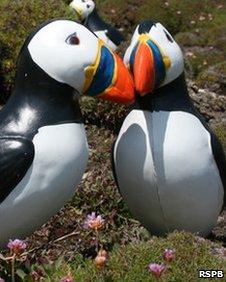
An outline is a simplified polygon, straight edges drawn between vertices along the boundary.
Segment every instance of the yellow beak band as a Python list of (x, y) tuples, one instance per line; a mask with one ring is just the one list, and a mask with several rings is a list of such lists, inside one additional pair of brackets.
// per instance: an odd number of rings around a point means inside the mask
[(105, 46), (103, 42), (99, 38), (98, 43), (98, 50), (96, 58), (94, 63), (85, 69), (85, 78), (86, 78), (83, 90), (83, 94), (93, 97), (97, 96), (102, 99), (125, 104), (133, 103), (135, 95), (134, 90), (134, 84), (131, 76), (129, 72), (120, 57)]

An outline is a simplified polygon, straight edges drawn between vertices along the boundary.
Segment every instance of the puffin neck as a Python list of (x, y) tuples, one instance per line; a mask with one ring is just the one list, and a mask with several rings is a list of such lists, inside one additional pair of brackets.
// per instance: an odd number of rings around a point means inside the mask
[(67, 84), (61, 83), (52, 78), (35, 63), (32, 59), (27, 47), (23, 48), (17, 62), (17, 72), (15, 84), (15, 90), (19, 91), (31, 88), (33, 90), (38, 88), (40, 92), (44, 89), (53, 88), (55, 93), (60, 92), (65, 92), (69, 93), (69, 95), (73, 93), (73, 88)]
[(136, 102), (134, 106), (135, 109), (138, 109), (152, 111), (188, 111), (192, 111), (193, 106), (190, 99), (188, 92), (184, 72), (179, 77), (170, 83), (164, 86), (157, 89), (152, 93), (147, 94), (143, 97), (137, 96)]
[(103, 27), (107, 27), (106, 23), (101, 19), (97, 11), (96, 6), (93, 11), (90, 14), (83, 22), (84, 25), (89, 28), (92, 32), (99, 31), (99, 30), (105, 28)]
[[(45, 126), (58, 124), (71, 123), (83, 123), (83, 121), (79, 105), (78, 99), (74, 100), (74, 92), (73, 88), (65, 84), (57, 82), (49, 76), (31, 60), (29, 52), (25, 49), (21, 53), (18, 62), (18, 68), (14, 91), (13, 92), (8, 102), (1, 112), (0, 117), (2, 121), (4, 134), (7, 134), (9, 128), (14, 130), (18, 135), (34, 136), (37, 132), (38, 128)], [(29, 121), (28, 123), (27, 116), (29, 112)], [(9, 116), (10, 118), (10, 124), (9, 121)]]

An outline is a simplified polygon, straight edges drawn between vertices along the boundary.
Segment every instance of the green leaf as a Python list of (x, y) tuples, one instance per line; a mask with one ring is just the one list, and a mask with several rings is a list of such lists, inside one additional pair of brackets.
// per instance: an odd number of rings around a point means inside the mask
[(22, 269), (17, 269), (16, 273), (18, 277), (19, 276), (23, 281), (27, 275)]

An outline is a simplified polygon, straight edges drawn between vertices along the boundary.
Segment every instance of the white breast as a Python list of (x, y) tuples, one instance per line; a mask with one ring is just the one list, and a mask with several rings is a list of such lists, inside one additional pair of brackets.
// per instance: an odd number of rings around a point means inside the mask
[(63, 206), (73, 195), (76, 187), (80, 181), (86, 168), (88, 157), (88, 149), (84, 127), (84, 125), (71, 123), (72, 124), (66, 124), (50, 126), (46, 126), (39, 129), (38, 134), (34, 137), (33, 141), (35, 148), (35, 155), (33, 163), (23, 179), (0, 206), (0, 224), (1, 228), (0, 237), (0, 244), (4, 244), (10, 238), (20, 238), (32, 232), (43, 224)]
[(208, 234), (215, 224), (223, 203), (223, 187), (216, 164), (213, 157), (211, 146), (210, 135), (198, 119), (193, 115), (183, 112), (156, 112), (152, 113), (135, 110), (128, 115), (123, 125), (116, 143), (114, 155), (118, 180), (121, 191), (132, 212), (141, 222), (145, 226), (155, 234), (161, 234), (176, 229), (181, 230), (183, 229), (194, 232), (198, 232), (203, 235)]

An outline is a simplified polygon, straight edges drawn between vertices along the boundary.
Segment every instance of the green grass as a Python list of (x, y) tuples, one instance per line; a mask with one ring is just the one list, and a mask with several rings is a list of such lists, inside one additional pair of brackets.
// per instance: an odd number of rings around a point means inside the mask
[[(156, 281), (148, 271), (148, 264), (154, 262), (163, 263), (162, 254), (165, 248), (170, 248), (175, 249), (176, 253), (175, 260), (170, 264), (168, 269), (163, 275), (161, 281), (205, 281), (207, 280), (198, 279), (198, 269), (221, 269), (226, 271), (226, 264), (224, 261), (213, 256), (213, 249), (207, 241), (199, 241), (199, 239), (193, 235), (186, 233), (179, 233), (175, 232), (164, 239), (155, 237), (147, 242), (138, 242), (119, 247), (116, 246), (109, 254), (109, 261), (106, 267), (103, 271), (98, 270), (94, 264), (92, 259), (85, 259), (80, 255), (75, 255), (74, 259), (69, 264), (65, 261), (56, 264), (56, 265), (44, 267), (47, 276), (43, 281), (59, 281), (61, 277), (68, 275), (74, 277), (75, 281), (83, 282), (88, 281), (96, 282), (106, 281), (141, 282)], [(214, 279), (210, 281), (218, 281)]]
[(43, 0), (31, 0), (13, 1), (5, 0), (0, 2), (1, 17), (0, 18), (0, 76), (3, 81), (0, 87), (0, 98), (7, 98), (12, 89), (16, 70), (16, 63), (19, 52), (28, 34), (37, 26), (45, 21), (55, 18), (74, 18), (74, 13), (60, 0), (51, 0), (47, 1)]
[[(140, 8), (140, 10), (137, 16), (138, 21), (149, 18), (158, 21), (162, 22), (174, 34), (179, 32), (190, 31), (198, 28), (201, 29), (209, 29), (213, 27), (219, 26), (226, 23), (225, 14), (224, 9), (220, 9), (217, 7), (221, 4), (224, 4), (224, 1), (205, 0), (201, 1), (197, 0), (189, 0), (185, 1), (175, 0), (167, 0), (169, 1), (161, 0), (151, 0), (153, 1), (146, 0)], [(206, 19), (200, 20), (200, 16), (202, 16)], [(165, 4), (167, 1), (168, 5)]]

